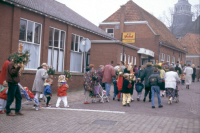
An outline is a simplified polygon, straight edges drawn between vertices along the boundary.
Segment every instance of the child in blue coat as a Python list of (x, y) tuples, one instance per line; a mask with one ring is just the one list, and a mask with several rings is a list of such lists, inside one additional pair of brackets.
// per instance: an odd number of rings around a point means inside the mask
[(54, 81), (50, 78), (49, 77), (46, 81), (46, 83), (44, 83), (45, 88), (44, 89), (44, 94), (47, 99), (46, 107), (50, 107), (52, 106), (49, 106), (49, 102), (51, 98), (52, 94), (51, 93), (51, 85), (53, 82)]
[(138, 77), (137, 82), (135, 85), (136, 90), (138, 94), (137, 102), (138, 101), (140, 101), (140, 97), (142, 93), (142, 91), (144, 87), (145, 86), (141, 83), (141, 79), (139, 78)]

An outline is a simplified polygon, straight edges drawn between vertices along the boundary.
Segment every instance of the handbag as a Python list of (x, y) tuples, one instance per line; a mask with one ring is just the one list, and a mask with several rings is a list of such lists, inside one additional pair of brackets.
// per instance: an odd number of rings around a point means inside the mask
[(129, 83), (128, 88), (130, 89), (132, 87), (131, 83)]

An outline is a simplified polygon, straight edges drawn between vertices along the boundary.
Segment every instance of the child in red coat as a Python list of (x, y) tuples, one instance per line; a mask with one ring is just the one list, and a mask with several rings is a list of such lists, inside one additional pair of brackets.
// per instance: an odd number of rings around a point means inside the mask
[(119, 76), (117, 80), (118, 96), (118, 101), (120, 101), (120, 96), (122, 91), (123, 81), (123, 72), (119, 72)]
[(60, 75), (58, 78), (58, 86), (57, 93), (58, 99), (56, 105), (57, 109), (58, 107), (59, 109), (61, 100), (63, 101), (64, 105), (64, 107), (69, 107), (67, 100), (67, 90), (69, 87), (66, 81), (66, 79), (65, 75)]
[(6, 81), (3, 82), (3, 87), (0, 91), (0, 114), (4, 114), (2, 113), (6, 112), (5, 108), (7, 100), (7, 99), (8, 85)]

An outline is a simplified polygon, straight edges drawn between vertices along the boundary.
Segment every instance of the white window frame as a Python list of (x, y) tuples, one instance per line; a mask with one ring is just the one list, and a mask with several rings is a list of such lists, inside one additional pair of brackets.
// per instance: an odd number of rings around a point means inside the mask
[(167, 62), (170, 63), (170, 55), (167, 55)]
[(131, 63), (133, 64), (133, 57), (132, 55)]
[(161, 53), (161, 61), (163, 61), (164, 63), (165, 59), (165, 54), (163, 53)]
[[(71, 50), (71, 52), (82, 53), (81, 62), (81, 74), (83, 72), (82, 68), (83, 62), (83, 54), (84, 53), (80, 52), (79, 46), (81, 41), (80, 39), (81, 37), (84, 38), (83, 36), (78, 35), (74, 33), (70, 34), (73, 35), (75, 35), (74, 41), (74, 45), (72, 46), (74, 46), (74, 50)], [(75, 44), (76, 36), (79, 36), (78, 43), (78, 51), (75, 51)], [(73, 71), (69, 70), (71, 71), (69, 72), (80, 73), (80, 71)], [(71, 44), (71, 43), (70, 42), (70, 44)], [(70, 49), (71, 49), (71, 48), (70, 47)], [(70, 56), (71, 56), (71, 55), (70, 54)]]
[(130, 55), (128, 55), (128, 66), (130, 62)]
[[(63, 49), (64, 53), (63, 51), (63, 67), (62, 65), (63, 69), (62, 71), (64, 71), (64, 67), (65, 55), (65, 47), (66, 33), (65, 31), (54, 27), (51, 27), (50, 25), (49, 30), (50, 28), (54, 29), (54, 30), (52, 38), (52, 43), (53, 41), (52, 45), (53, 46), (48, 46), (48, 49), (51, 47), (52, 51), (51, 58), (52, 66), (53, 68), (53, 60), (54, 54), (53, 49), (55, 48), (59, 50), (58, 53), (58, 60), (59, 58), (60, 49)], [(59, 30), (59, 36), (58, 47), (54, 47), (54, 36), (55, 30)], [(64, 38), (64, 47), (62, 48), (60, 48), (60, 43), (61, 35), (61, 31), (65, 33)], [(55, 67), (54, 69), (56, 69)], [(47, 62), (48, 64), (48, 61)]]
[(134, 65), (136, 65), (136, 56), (135, 58)]
[[(114, 28), (106, 28), (106, 33), (107, 33), (114, 37)], [(108, 29), (113, 29), (113, 33), (108, 33)]]
[(172, 63), (175, 64), (175, 58), (176, 57), (172, 56)]
[(126, 54), (124, 54), (124, 64), (127, 60), (126, 59)]
[(120, 61), (124, 60), (123, 59), (123, 54), (121, 52), (120, 57)]
[(180, 58), (178, 58), (179, 64), (180, 62)]
[[(38, 59), (39, 57), (38, 62), (38, 68), (40, 66), (40, 62), (41, 48), (41, 44), (42, 32), (42, 24), (37, 22), (36, 22), (23, 18), (20, 17), (20, 21), (21, 19), (27, 21), (26, 28), (26, 36), (25, 41), (21, 40), (19, 40), (19, 43), (28, 43), (34, 45), (38, 45), (39, 47), (39, 54), (38, 57), (39, 55)], [(27, 39), (27, 35), (28, 21), (30, 21), (34, 23), (33, 26), (33, 32), (32, 39), (33, 37), (32, 42), (28, 42)], [(40, 43), (38, 44), (39, 43), (34, 43), (35, 28), (35, 23), (38, 24), (40, 24), (41, 26), (40, 39)], [(26, 70), (37, 70), (37, 67), (36, 69), (24, 68)]]

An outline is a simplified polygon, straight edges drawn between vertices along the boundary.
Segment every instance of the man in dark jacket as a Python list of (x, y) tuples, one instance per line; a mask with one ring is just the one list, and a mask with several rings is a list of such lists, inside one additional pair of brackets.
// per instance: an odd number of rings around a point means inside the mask
[[(15, 69), (14, 63), (12, 60), (8, 65), (6, 77), (6, 81), (7, 81), (9, 89), (8, 90), (7, 98), (6, 111), (7, 116), (24, 115), (20, 112), (21, 106), (21, 99), (22, 99), (19, 87), (18, 86), (19, 81), (20, 83), (19, 71), (21, 67), (21, 65), (19, 62), (18, 64), (16, 68)], [(15, 114), (11, 113), (10, 105), (11, 105), (14, 99), (15, 97), (16, 99), (16, 105), (15, 103), (16, 108), (15, 110)]]
[(152, 100), (152, 108), (156, 108), (155, 107), (154, 101), (155, 93), (157, 93), (159, 108), (161, 108), (163, 107), (161, 104), (160, 89), (159, 85), (162, 83), (162, 80), (159, 74), (158, 75), (158, 70), (159, 69), (155, 68), (152, 75), (150, 77), (149, 75), (148, 82), (150, 87), (151, 85)]
[(175, 68), (175, 71), (179, 73), (178, 74), (179, 76), (182, 72), (181, 69), (178, 65), (178, 63)]
[(145, 93), (143, 101), (145, 102), (146, 101), (146, 97), (148, 94), (149, 92), (149, 102), (151, 102), (151, 87), (149, 85), (148, 80), (149, 76), (153, 73), (154, 67), (153, 67), (151, 62), (148, 62), (146, 65), (146, 67), (143, 71), (140, 77), (141, 79), (141, 81), (143, 81), (145, 77)]

